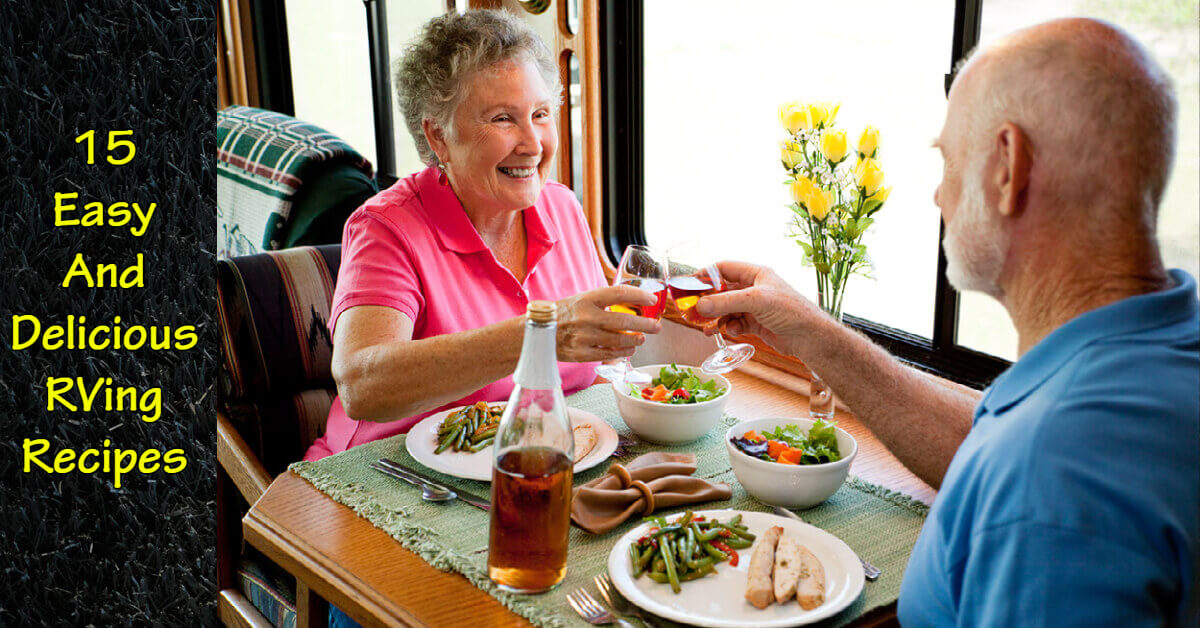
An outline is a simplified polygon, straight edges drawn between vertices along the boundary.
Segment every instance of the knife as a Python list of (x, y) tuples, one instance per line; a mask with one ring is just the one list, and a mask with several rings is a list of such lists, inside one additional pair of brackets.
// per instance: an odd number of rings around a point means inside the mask
[[(866, 561), (855, 553), (856, 556), (862, 565), (864, 571), (864, 575), (867, 580), (872, 582), (878, 579), (881, 574), (881, 570)], [(772, 509), (777, 514), (803, 523), (807, 523), (800, 517), (791, 511), (775, 505)]]
[(381, 458), (378, 463), (399, 473), (406, 474), (436, 489), (455, 493), (459, 499), (471, 505), (486, 511), (490, 511), (490, 502), (486, 499), (477, 496), (464, 490), (452, 488), (422, 473), (387, 458)]

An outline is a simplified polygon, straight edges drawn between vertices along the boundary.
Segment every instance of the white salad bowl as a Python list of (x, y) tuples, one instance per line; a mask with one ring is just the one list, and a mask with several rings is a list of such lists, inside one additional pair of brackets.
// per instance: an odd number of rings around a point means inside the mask
[[(718, 387), (726, 392), (715, 399), (692, 404), (670, 404), (650, 401), (630, 395), (630, 385), (624, 381), (611, 384), (619, 412), (626, 425), (636, 434), (647, 441), (663, 444), (678, 444), (697, 440), (709, 432), (719, 421), (723, 415), (725, 406), (733, 391), (731, 383), (723, 376), (704, 373), (699, 367), (687, 366), (698, 376), (702, 383), (715, 379)], [(668, 364), (642, 366), (634, 369), (656, 378), (661, 369)]]
[(764, 430), (773, 431), (777, 426), (797, 425), (806, 435), (814, 422), (811, 418), (761, 418), (740, 423), (727, 430), (725, 443), (732, 468), (738, 480), (750, 495), (769, 505), (800, 509), (816, 506), (834, 494), (845, 481), (857, 452), (857, 441), (841, 427), (835, 427), (841, 459), (835, 462), (809, 465), (790, 465), (759, 459), (741, 451), (730, 441), (752, 431), (762, 434)]

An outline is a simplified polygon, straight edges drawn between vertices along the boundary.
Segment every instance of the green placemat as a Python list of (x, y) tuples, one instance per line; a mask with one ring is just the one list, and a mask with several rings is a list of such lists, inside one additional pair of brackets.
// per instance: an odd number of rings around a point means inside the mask
[[(585, 586), (594, 590), (591, 578), (604, 571), (613, 542), (641, 520), (634, 518), (605, 535), (592, 535), (572, 526), (569, 541), (568, 573), (562, 585), (548, 593), (529, 597), (501, 592), (488, 580), (486, 568), (489, 514), (461, 502), (433, 503), (421, 501), (419, 491), (370, 469), (368, 464), (384, 456), (420, 469), (405, 447), (403, 435), (356, 447), (318, 461), (293, 463), (291, 469), (338, 502), (349, 507), (440, 570), (460, 572), (472, 583), (536, 625), (558, 627), (587, 625), (567, 606), (566, 593)], [(884, 571), (876, 582), (868, 582), (861, 597), (843, 612), (825, 622), (822, 626), (841, 626), (871, 610), (897, 600), (904, 569), (928, 509), (922, 502), (852, 476), (828, 501), (801, 514), (805, 521), (839, 537), (864, 558)], [(769, 512), (769, 508), (748, 495), (737, 482), (729, 464), (723, 441), (725, 430), (739, 419), (725, 416), (720, 426), (701, 440), (681, 446), (660, 446), (638, 441), (621, 420), (609, 385), (591, 386), (568, 398), (568, 405), (594, 413), (609, 422), (623, 438), (617, 460), (624, 462), (653, 449), (697, 454), (698, 476), (732, 485), (732, 500), (693, 505), (694, 509), (723, 508)], [(488, 483), (460, 479), (425, 470), (448, 485), (485, 496), (491, 491)], [(595, 479), (607, 471), (607, 463), (575, 476), (576, 485)]]

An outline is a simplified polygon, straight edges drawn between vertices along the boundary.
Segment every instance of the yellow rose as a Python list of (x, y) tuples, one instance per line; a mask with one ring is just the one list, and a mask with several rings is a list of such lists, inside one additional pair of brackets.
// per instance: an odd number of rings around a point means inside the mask
[(879, 143), (879, 130), (872, 126), (866, 126), (863, 130), (857, 144), (857, 151), (862, 158), (875, 158)]
[(809, 195), (807, 201), (807, 209), (810, 215), (819, 222), (825, 219), (833, 205), (834, 198), (832, 193), (815, 186), (814, 186)]
[(822, 135), (820, 148), (822, 153), (827, 160), (836, 164), (844, 160), (848, 152), (848, 143), (845, 131), (827, 131)]
[(806, 206), (807, 202), (812, 190), (816, 188), (815, 184), (808, 178), (801, 175), (795, 178), (789, 185), (791, 195), (793, 199), (802, 206)]
[(785, 141), (781, 143), (781, 159), (788, 170), (793, 170), (804, 160), (804, 156), (800, 146), (793, 142)]
[(779, 115), (781, 124), (790, 134), (795, 135), (801, 130), (811, 130), (813, 125), (809, 116), (808, 109), (804, 104), (798, 101), (793, 101), (781, 105), (779, 109)]
[(807, 108), (811, 122), (812, 128), (826, 128), (833, 125), (840, 107), (840, 103), (820, 102), (809, 104)]
[(881, 204), (886, 202), (890, 195), (891, 188), (890, 186), (881, 188), (874, 194), (868, 198), (868, 201), (877, 201)]
[(869, 197), (875, 194), (880, 188), (884, 181), (884, 174), (875, 159), (867, 158), (860, 161), (856, 166), (854, 172), (857, 185), (864, 190), (864, 194)]

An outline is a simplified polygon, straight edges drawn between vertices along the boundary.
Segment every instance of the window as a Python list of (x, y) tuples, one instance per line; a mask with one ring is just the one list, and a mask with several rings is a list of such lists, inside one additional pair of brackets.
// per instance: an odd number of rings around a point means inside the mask
[[(876, 0), (823, 4), (770, 1), (756, 4), (753, 11), (737, 11), (725, 4), (658, 0), (632, 3), (628, 9), (606, 5), (608, 60), (611, 111), (606, 179), (612, 249), (642, 240), (656, 246), (686, 238), (711, 243), (715, 256), (746, 259), (770, 265), (808, 296), (815, 295), (813, 269), (802, 267), (800, 251), (785, 237), (788, 199), (778, 158), (777, 104), (791, 99), (842, 101), (838, 124), (854, 138), (864, 122), (880, 127), (883, 137), (881, 160), (894, 192), (867, 240), (877, 280), (853, 279), (844, 309), (850, 322), (901, 357), (951, 379), (978, 386), (987, 383), (1015, 358), (1015, 333), (1003, 307), (986, 296), (955, 293), (944, 278), (939, 248), (940, 218), (932, 197), (941, 174), (941, 159), (928, 143), (939, 133), (945, 111), (946, 72), (980, 39), (1064, 14), (1098, 15), (1123, 24), (1172, 66), (1181, 100), (1180, 145), (1174, 177), (1161, 213), (1160, 230), (1166, 262), (1196, 272), (1198, 268), (1197, 188), (1197, 8), (1179, 0), (1085, 0), (1051, 3), (1038, 0), (932, 1), (919, 6)], [(624, 213), (614, 203), (639, 204)], [(644, 207), (639, 196), (625, 191), (644, 189)]]
[(289, 113), (302, 120), (316, 124), (342, 138), (374, 164), (378, 164), (374, 131), (366, 17), (360, 2), (329, 2), (325, 0), (286, 0), (286, 32), (288, 43), (292, 95), (294, 110)]
[[(387, 2), (387, 36), (390, 80), (391, 70), (403, 54), (405, 44), (414, 37), (422, 25), (433, 17), (445, 11), (445, 0), (406, 0)], [(424, 168), (395, 96), (394, 86), (388, 81), (387, 98), (391, 104), (395, 162), (391, 174), (402, 177)]]
[(287, 0), (282, 11), (267, 1), (252, 4), (259, 31), (266, 36), (283, 34), (286, 46), (274, 46), (260, 37), (258, 50), (265, 60), (260, 66), (260, 83), (265, 85), (263, 106), (319, 125), (347, 141), (374, 164), (383, 184), (389, 184), (397, 174), (403, 175), (423, 168), (394, 97), (391, 84), (392, 67), (406, 43), (427, 20), (447, 10), (447, 0), (364, 1)]
[(876, 0), (864, 3), (799, 3), (783, 0), (757, 3), (753, 11), (707, 10), (688, 0), (668, 0), (644, 4), (645, 236), (649, 245), (664, 246), (678, 240), (696, 240), (710, 246), (715, 259), (741, 259), (769, 265), (806, 295), (815, 295), (814, 270), (801, 264), (802, 251), (787, 235), (791, 201), (779, 161), (779, 143), (784, 137), (777, 114), (779, 104), (791, 100), (841, 100), (838, 124), (854, 142), (865, 123), (879, 127), (883, 139), (880, 158), (893, 192), (866, 241), (877, 279), (853, 278), (846, 293), (845, 312), (920, 336), (932, 337), (939, 215), (930, 199), (941, 175), (941, 158), (929, 142), (939, 132), (945, 111), (944, 73), (950, 63), (954, 0), (929, 1), (921, 12), (903, 3)]

